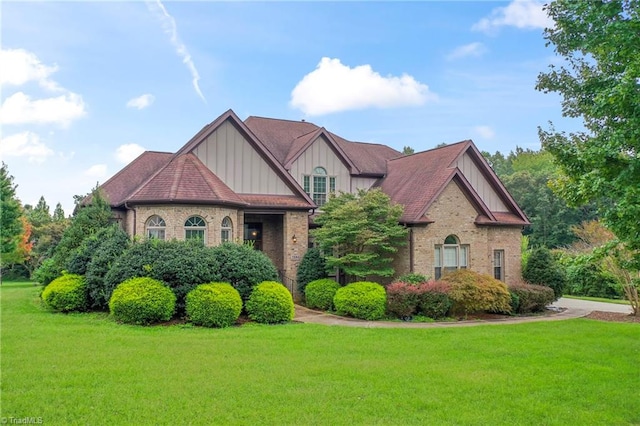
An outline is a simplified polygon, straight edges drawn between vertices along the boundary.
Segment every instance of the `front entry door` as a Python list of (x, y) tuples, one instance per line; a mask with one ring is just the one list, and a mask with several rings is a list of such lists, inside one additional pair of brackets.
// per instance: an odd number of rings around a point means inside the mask
[(262, 250), (262, 223), (244, 223), (244, 242), (251, 242), (256, 250)]

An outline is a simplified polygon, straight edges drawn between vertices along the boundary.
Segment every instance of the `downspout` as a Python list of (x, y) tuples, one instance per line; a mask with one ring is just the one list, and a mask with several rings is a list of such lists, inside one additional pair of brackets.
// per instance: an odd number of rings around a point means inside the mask
[(137, 210), (129, 207), (126, 201), (125, 201), (124, 205), (126, 210), (132, 210), (133, 212), (133, 230), (131, 238), (133, 239), (136, 235), (137, 214)]
[(413, 273), (414, 271), (414, 243), (413, 228), (409, 226), (409, 255), (410, 271), (408, 272)]

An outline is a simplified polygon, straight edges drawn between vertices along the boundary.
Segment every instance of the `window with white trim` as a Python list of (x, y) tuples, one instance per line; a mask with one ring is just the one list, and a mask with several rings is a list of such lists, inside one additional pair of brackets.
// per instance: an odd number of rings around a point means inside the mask
[(206, 223), (202, 217), (196, 216), (190, 216), (186, 221), (184, 225), (185, 231), (185, 240), (200, 240), (204, 245), (205, 239)]
[(493, 250), (493, 262), (494, 278), (504, 282), (504, 250)]
[(161, 217), (157, 215), (152, 215), (147, 221), (145, 225), (146, 233), (147, 238), (151, 239), (155, 239), (164, 240), (165, 236), (166, 223)]
[(328, 176), (326, 169), (322, 167), (316, 167), (313, 171), (312, 175), (303, 175), (303, 189), (313, 200), (319, 207), (325, 204), (327, 200), (328, 194), (336, 192), (336, 176)]
[(223, 218), (221, 225), (221, 242), (227, 242), (232, 240), (233, 238), (232, 231), (232, 222), (229, 216)]
[(445, 238), (444, 244), (436, 245), (434, 251), (434, 275), (435, 279), (440, 279), (443, 273), (460, 269), (465, 269), (468, 267), (469, 251), (469, 245), (461, 245), (459, 239), (454, 235), (450, 235)]

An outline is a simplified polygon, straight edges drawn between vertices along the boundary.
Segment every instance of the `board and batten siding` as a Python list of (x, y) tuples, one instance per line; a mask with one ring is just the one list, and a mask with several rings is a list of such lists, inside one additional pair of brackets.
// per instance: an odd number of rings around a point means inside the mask
[(336, 191), (351, 192), (350, 174), (348, 169), (331, 148), (326, 140), (320, 136), (292, 163), (290, 173), (299, 184), (303, 187), (303, 176), (312, 174), (315, 167), (323, 167), (327, 172), (327, 176), (336, 176)]
[(458, 161), (456, 165), (462, 172), (465, 177), (487, 206), (490, 211), (499, 212), (506, 212), (510, 211), (482, 173), (474, 160), (470, 157), (468, 153), (465, 153)]
[(293, 195), (292, 191), (284, 182), (273, 169), (233, 125), (226, 121), (192, 151), (205, 165), (236, 193), (257, 194)]
[(368, 190), (377, 182), (378, 178), (362, 177), (352, 177), (351, 184), (351, 193), (357, 193), (357, 191), (361, 189)]

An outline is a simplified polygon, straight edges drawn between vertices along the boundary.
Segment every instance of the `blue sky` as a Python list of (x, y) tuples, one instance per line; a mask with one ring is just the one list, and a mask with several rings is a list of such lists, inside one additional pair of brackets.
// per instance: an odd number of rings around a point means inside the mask
[(535, 91), (536, 76), (558, 60), (543, 38), (543, 28), (550, 25), (539, 1), (520, 0), (509, 2), (293, 2), (1, 2), (1, 128), (0, 155), (18, 185), (17, 193), (23, 204), (35, 204), (42, 194), (52, 209), (59, 201), (69, 214), (73, 208), (73, 194), (85, 194), (99, 182), (104, 182), (144, 150), (175, 152), (208, 123), (231, 107), (243, 120), (250, 115), (310, 121), (348, 139), (387, 144), (399, 150), (408, 145), (418, 151), (471, 138), (481, 150), (507, 153), (517, 146), (539, 149), (537, 128), (552, 120), (558, 129), (575, 130), (580, 124), (561, 117), (560, 97)]

